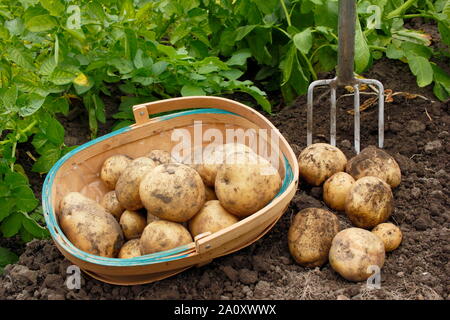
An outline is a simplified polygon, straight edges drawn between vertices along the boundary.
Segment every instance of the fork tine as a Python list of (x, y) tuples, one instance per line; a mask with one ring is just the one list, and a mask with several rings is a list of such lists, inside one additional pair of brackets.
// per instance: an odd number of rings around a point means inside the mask
[(331, 94), (330, 101), (331, 99), (330, 119), (330, 143), (332, 146), (336, 146), (336, 89), (333, 85), (331, 88)]
[(315, 85), (313, 81), (309, 86), (308, 88), (307, 97), (307, 146), (308, 146), (312, 144), (312, 135), (313, 127), (312, 129), (313, 115), (313, 92)]
[(360, 152), (360, 102), (359, 89), (359, 85), (357, 84), (355, 85), (354, 86), (354, 147), (357, 154), (361, 153)]

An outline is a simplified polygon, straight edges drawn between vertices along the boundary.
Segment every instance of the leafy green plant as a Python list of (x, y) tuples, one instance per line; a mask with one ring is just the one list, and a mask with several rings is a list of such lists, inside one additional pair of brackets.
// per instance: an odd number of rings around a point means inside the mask
[(18, 256), (14, 253), (6, 248), (0, 247), (0, 275), (3, 274), (3, 270), (6, 265), (11, 264), (12, 264), (18, 261)]

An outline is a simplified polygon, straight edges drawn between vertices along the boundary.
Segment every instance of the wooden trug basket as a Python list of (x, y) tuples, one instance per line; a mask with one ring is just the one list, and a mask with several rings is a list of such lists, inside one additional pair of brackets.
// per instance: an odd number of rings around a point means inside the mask
[[(295, 155), (287, 142), (275, 127), (263, 116), (254, 110), (240, 103), (228, 99), (216, 97), (182, 97), (133, 106), (136, 123), (86, 143), (73, 150), (60, 159), (49, 172), (44, 183), (42, 197), (45, 220), (55, 244), (64, 256), (94, 278), (111, 284), (130, 285), (148, 283), (169, 277), (194, 266), (200, 266), (210, 262), (215, 258), (234, 252), (255, 242), (270, 230), (286, 210), (296, 191), (298, 182), (298, 165)], [(279, 136), (279, 151), (281, 163), (278, 169), (283, 180), (282, 188), (276, 197), (262, 209), (250, 216), (218, 232), (203, 234), (196, 237), (192, 243), (170, 250), (128, 259), (107, 258), (89, 254), (75, 247), (65, 236), (59, 225), (57, 216), (61, 199), (69, 192), (76, 191), (98, 201), (108, 191), (99, 178), (98, 173), (105, 159), (115, 154), (126, 154), (134, 158), (142, 156), (153, 149), (171, 150), (175, 142), (171, 141), (171, 133), (176, 128), (183, 128), (192, 133), (195, 121), (202, 121), (203, 128), (215, 128), (224, 132), (229, 128), (256, 129), (267, 129)], [(154, 117), (149, 116), (162, 113), (166, 115)]]

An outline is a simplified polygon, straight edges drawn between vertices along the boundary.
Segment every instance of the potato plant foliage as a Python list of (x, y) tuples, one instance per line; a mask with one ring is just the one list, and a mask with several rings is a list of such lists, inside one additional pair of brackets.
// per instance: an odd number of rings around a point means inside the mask
[[(42, 210), (29, 184), (26, 172), (16, 160), (30, 157), (33, 161), (32, 171), (45, 175), (58, 159), (73, 148), (64, 143), (65, 130), (58, 119), (68, 114), (74, 104), (84, 106), (92, 136), (96, 136), (98, 124), (106, 121), (104, 98), (112, 94), (110, 88), (118, 88), (122, 94), (118, 112), (112, 116), (117, 120), (114, 129), (129, 125), (133, 120), (130, 105), (176, 96), (213, 95), (240, 92), (250, 95), (263, 110), (271, 112), (271, 105), (264, 91), (280, 91), (287, 104), (297, 96), (305, 93), (311, 80), (317, 79), (317, 72), (334, 70), (336, 64), (338, 7), (336, 0), (76, 0), (1, 0), (0, 8), (0, 230), (5, 238), (19, 234), (24, 241), (48, 236), (48, 231), (42, 227)], [(436, 97), (441, 100), (449, 99), (450, 91), (450, 76), (435, 64), (440, 59), (450, 59), (450, 0), (359, 0), (356, 39), (355, 72), (361, 73), (369, 68), (374, 60), (385, 56), (407, 62), (420, 87), (433, 84)], [(406, 20), (421, 16), (437, 23), (443, 46), (433, 50), (428, 34), (404, 26)]]

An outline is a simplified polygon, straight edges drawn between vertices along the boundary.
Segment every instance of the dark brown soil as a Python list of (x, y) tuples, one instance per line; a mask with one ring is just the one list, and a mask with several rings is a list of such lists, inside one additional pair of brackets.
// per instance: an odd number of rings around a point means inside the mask
[[(27, 245), (17, 264), (6, 267), (5, 275), (0, 278), (0, 299), (353, 299), (450, 299), (450, 248), (449, 171), (450, 158), (449, 127), (450, 121), (449, 102), (441, 103), (419, 98), (409, 100), (400, 95), (394, 97), (394, 102), (386, 104), (385, 149), (396, 158), (402, 170), (403, 180), (398, 188), (394, 189), (395, 209), (390, 220), (400, 226), (405, 238), (398, 249), (388, 254), (382, 272), (381, 289), (368, 289), (365, 283), (352, 283), (345, 280), (333, 271), (327, 263), (323, 268), (308, 269), (297, 265), (290, 256), (287, 245), (287, 233), (292, 217), (300, 210), (307, 207), (324, 207), (320, 188), (309, 188), (302, 184), (285, 214), (269, 233), (254, 244), (238, 252), (215, 260), (207, 266), (191, 269), (171, 278), (151, 284), (127, 287), (107, 285), (83, 275), (80, 290), (69, 290), (64, 284), (70, 262), (63, 258), (51, 241), (33, 241)], [(431, 88), (418, 88), (407, 67), (400, 62), (382, 60), (377, 63), (367, 77), (381, 80), (387, 89), (421, 94), (433, 100)], [(306, 143), (306, 118), (305, 97), (300, 97), (293, 106), (285, 108), (270, 118), (288, 140), (297, 155)], [(353, 117), (345, 111), (351, 108), (351, 100), (340, 99), (338, 119), (338, 145), (348, 156), (352, 157)], [(328, 116), (329, 106), (328, 95), (323, 95), (321, 99), (317, 99), (315, 111), (315, 142), (327, 142), (329, 127)], [(373, 106), (361, 113), (362, 145), (376, 144), (377, 135), (377, 107)], [(67, 126), (68, 137), (74, 137), (74, 143), (81, 143), (89, 139), (84, 125)], [(346, 217), (339, 214), (342, 229), (350, 226)], [(327, 91), (318, 89), (315, 97), (319, 97)], [(33, 182), (42, 184), (41, 180)]]

